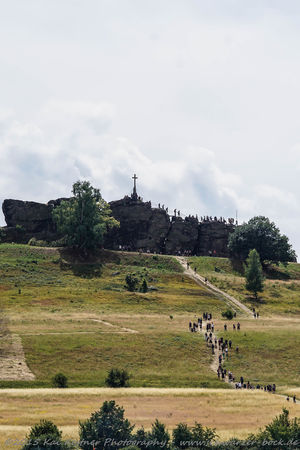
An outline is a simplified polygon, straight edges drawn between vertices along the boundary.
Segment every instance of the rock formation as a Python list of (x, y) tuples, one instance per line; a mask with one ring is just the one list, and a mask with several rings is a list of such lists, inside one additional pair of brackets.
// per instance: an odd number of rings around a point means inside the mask
[(58, 236), (55, 225), (52, 219), (52, 211), (54, 207), (58, 206), (63, 199), (52, 200), (45, 204), (29, 201), (7, 199), (2, 203), (2, 208), (7, 226), (3, 228), (5, 235), (5, 240), (8, 242), (27, 242), (32, 237), (39, 239), (50, 241), (58, 238)]
[[(126, 195), (123, 199), (110, 202), (112, 214), (120, 223), (120, 227), (112, 230), (106, 235), (104, 245), (108, 249), (123, 249), (135, 251), (139, 250), (152, 252), (172, 254), (190, 254), (220, 256), (228, 256), (227, 244), (229, 233), (235, 229), (231, 219), (230, 224), (216, 218), (205, 218), (199, 222), (197, 217), (190, 216), (183, 218), (176, 214), (171, 218), (165, 208), (152, 208), (151, 202), (144, 202), (137, 196), (136, 191), (130, 197)], [(2, 207), (7, 225), (4, 229), (6, 242), (27, 242), (32, 237), (50, 242), (59, 238), (55, 225), (52, 219), (52, 211), (63, 199), (52, 200), (45, 204), (10, 199), (4, 201)]]

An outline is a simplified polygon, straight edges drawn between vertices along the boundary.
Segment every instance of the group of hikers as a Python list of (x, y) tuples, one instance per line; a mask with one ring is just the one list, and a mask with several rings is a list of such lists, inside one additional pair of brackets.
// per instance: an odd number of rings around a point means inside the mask
[[(215, 330), (215, 325), (212, 319), (212, 313), (204, 312), (201, 318), (199, 316), (196, 322), (189, 322), (189, 332), (195, 332), (199, 331), (204, 333), (204, 337), (208, 347), (210, 347), (214, 356), (218, 350), (218, 360), (217, 377), (225, 382), (227, 377), (229, 383), (235, 383), (235, 389), (258, 389), (273, 393), (276, 393), (276, 384), (260, 385), (261, 384), (252, 385), (249, 381), (245, 382), (244, 377), (240, 377), (239, 381), (236, 381), (234, 374), (229, 370), (223, 367), (222, 363), (228, 359), (230, 350), (234, 349), (233, 343), (231, 339), (225, 339), (222, 335), (219, 339), (213, 334)], [(240, 331), (241, 327), (240, 321), (232, 325), (233, 330)], [(258, 318), (260, 314), (253, 309), (254, 318)], [(228, 328), (227, 322), (224, 325), (224, 332), (227, 332)], [(235, 352), (239, 354), (239, 346), (235, 345)], [(292, 398), (294, 403), (296, 403), (296, 397), (295, 394)], [(286, 398), (289, 402), (289, 397)]]

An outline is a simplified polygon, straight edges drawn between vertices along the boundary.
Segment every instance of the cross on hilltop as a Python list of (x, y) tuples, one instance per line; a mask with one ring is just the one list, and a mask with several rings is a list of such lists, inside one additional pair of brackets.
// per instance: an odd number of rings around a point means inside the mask
[(137, 200), (138, 198), (136, 187), (136, 181), (138, 178), (135, 173), (134, 176), (131, 178), (134, 180), (134, 184), (132, 196), (131, 195), (132, 199)]

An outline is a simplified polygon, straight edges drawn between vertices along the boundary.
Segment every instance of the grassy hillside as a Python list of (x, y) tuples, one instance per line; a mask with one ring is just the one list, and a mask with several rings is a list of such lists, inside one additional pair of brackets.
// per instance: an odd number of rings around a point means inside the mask
[(266, 277), (264, 293), (259, 294), (259, 300), (256, 302), (249, 292), (245, 290), (245, 279), (237, 269), (233, 267), (229, 259), (225, 258), (199, 257), (193, 257), (189, 259), (192, 268), (197, 268), (198, 273), (208, 278), (209, 281), (217, 286), (221, 289), (240, 300), (250, 308), (254, 307), (264, 314), (300, 315), (300, 264), (294, 263), (289, 263), (286, 267), (281, 265), (268, 270), (265, 274)]
[[(222, 385), (209, 368), (211, 356), (202, 339), (188, 332), (188, 322), (203, 311), (210, 311), (214, 314), (218, 314), (224, 303), (183, 275), (181, 267), (174, 258), (158, 256), (120, 253), (102, 251), (97, 255), (97, 259), (86, 264), (65, 251), (61, 252), (57, 249), (37, 248), (21, 245), (0, 245), (0, 280), (1, 302), (10, 320), (10, 331), (21, 336), (27, 363), (36, 376), (36, 381), (1, 381), (0, 386), (49, 386), (53, 375), (60, 371), (68, 375), (70, 386), (103, 386), (107, 371), (112, 367), (126, 368), (132, 376), (132, 386), (207, 386), (216, 387)], [(146, 293), (130, 292), (124, 288), (125, 275), (132, 272), (142, 282), (144, 278), (153, 290)]]
[[(131, 386), (176, 387), (230, 387), (217, 379), (210, 367), (212, 356), (201, 335), (188, 332), (188, 322), (201, 315), (203, 311), (212, 312), (218, 336), (223, 335), (224, 320), (220, 314), (227, 308), (225, 302), (183, 274), (180, 264), (172, 257), (101, 251), (94, 260), (84, 263), (76, 255), (57, 249), (1, 244), (0, 249), (0, 293), (1, 303), (9, 320), (9, 330), (21, 338), (28, 366), (36, 376), (35, 381), (0, 381), (2, 387), (50, 386), (53, 375), (60, 371), (67, 375), (70, 386), (103, 386), (108, 370), (113, 367), (126, 368), (131, 375)], [(238, 313), (237, 319), (242, 323), (242, 332), (233, 336), (233, 344), (240, 347), (240, 355), (231, 354), (227, 365), (238, 376), (242, 375), (263, 383), (274, 383), (291, 387), (300, 385), (300, 377), (297, 361), (300, 357), (299, 334), (299, 301), (296, 295), (297, 291), (288, 287), (293, 284), (298, 288), (298, 265), (294, 264), (280, 270), (276, 274), (277, 280), (268, 280), (264, 302), (255, 306), (261, 311), (261, 318), (257, 321)], [(228, 260), (220, 258), (191, 258), (191, 264), (196, 266), (198, 272), (223, 289), (233, 294), (249, 305), (253, 305), (243, 287), (244, 279), (234, 270)], [(142, 282), (145, 278), (152, 290), (146, 293), (130, 292), (124, 287), (126, 275), (132, 273)], [(270, 292), (277, 283), (280, 297), (270, 297)], [(287, 280), (277, 279), (282, 276), (291, 277)], [(292, 294), (285, 298), (284, 290)]]

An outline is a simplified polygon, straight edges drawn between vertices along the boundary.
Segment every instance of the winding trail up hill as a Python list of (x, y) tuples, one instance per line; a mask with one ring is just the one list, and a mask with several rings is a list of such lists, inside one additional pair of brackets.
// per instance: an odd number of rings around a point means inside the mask
[(226, 303), (236, 308), (237, 307), (249, 316), (254, 317), (250, 309), (235, 298), (224, 292), (208, 281), (205, 281), (205, 278), (200, 275), (195, 273), (193, 269), (187, 266), (187, 258), (178, 256), (174, 257), (177, 259), (184, 269), (184, 273), (191, 278), (198, 284), (202, 287), (206, 287), (206, 288), (214, 293), (219, 295), (221, 298), (226, 299)]

